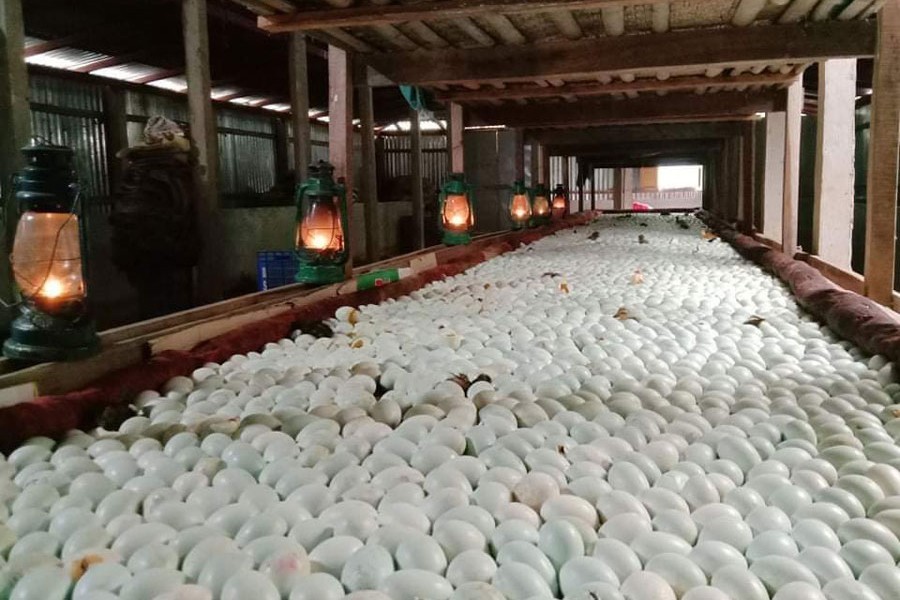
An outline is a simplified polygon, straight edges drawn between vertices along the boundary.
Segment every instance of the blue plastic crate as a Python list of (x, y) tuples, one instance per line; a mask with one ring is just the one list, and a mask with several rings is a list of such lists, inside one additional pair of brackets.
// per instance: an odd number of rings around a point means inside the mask
[(263, 251), (257, 253), (257, 276), (258, 290), (263, 291), (294, 283), (298, 265), (296, 253), (292, 251)]

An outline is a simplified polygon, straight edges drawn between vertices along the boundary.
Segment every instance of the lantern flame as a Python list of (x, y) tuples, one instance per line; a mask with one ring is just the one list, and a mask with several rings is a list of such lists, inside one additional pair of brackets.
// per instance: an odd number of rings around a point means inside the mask
[(443, 214), (444, 226), (455, 231), (465, 231), (467, 227), (471, 224), (471, 213), (468, 199), (465, 195), (455, 194), (447, 195), (444, 205)]
[(339, 211), (334, 203), (315, 203), (309, 212), (302, 220), (299, 233), (299, 241), (302, 247), (312, 250), (321, 251), (329, 250), (340, 251), (343, 247), (343, 236), (342, 225)]
[(65, 290), (63, 282), (56, 278), (49, 277), (40, 288), (39, 294), (48, 299), (54, 299), (58, 298), (64, 294)]
[(517, 194), (513, 196), (511, 208), (511, 213), (516, 220), (522, 220), (530, 216), (531, 212), (527, 196), (524, 194)]

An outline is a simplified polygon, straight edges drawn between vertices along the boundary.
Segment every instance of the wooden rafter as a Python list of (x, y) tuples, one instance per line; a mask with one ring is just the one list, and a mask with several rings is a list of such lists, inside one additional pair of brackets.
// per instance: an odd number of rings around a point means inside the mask
[(714, 95), (670, 94), (663, 103), (655, 96), (640, 97), (626, 102), (609, 99), (587, 103), (567, 104), (564, 109), (546, 104), (531, 104), (524, 106), (480, 107), (471, 109), (474, 125), (505, 125), (509, 127), (559, 127), (619, 123), (662, 122), (685, 120), (730, 119), (747, 118), (758, 112), (769, 112), (784, 109), (785, 94), (783, 90), (769, 90), (755, 93), (723, 92)]
[(559, 87), (545, 87), (530, 85), (510, 85), (502, 89), (481, 89), (466, 91), (449, 91), (436, 94), (438, 100), (464, 103), (492, 99), (502, 100), (548, 98), (565, 95), (584, 97), (612, 95), (617, 93), (690, 90), (701, 86), (722, 88), (743, 85), (759, 85), (770, 86), (790, 83), (795, 77), (794, 73), (786, 74), (779, 73), (756, 75), (748, 74), (710, 78), (703, 76), (679, 77), (662, 79), (656, 78), (643, 78), (628, 82), (614, 82), (606, 84), (589, 82), (581, 83), (572, 83)]
[(547, 15), (554, 23), (561, 33), (566, 37), (573, 40), (583, 38), (583, 30), (571, 12), (567, 11), (553, 11)]
[(400, 53), (371, 55), (370, 65), (397, 83), (421, 85), (495, 80), (520, 81), (554, 78), (590, 78), (601, 72), (623, 72), (695, 66), (734, 65), (741, 63), (810, 62), (830, 58), (870, 57), (874, 52), (876, 32), (873, 22), (858, 21), (836, 22), (799, 25), (774, 25), (743, 28), (713, 28), (706, 30), (676, 31), (652, 35), (638, 34), (513, 47), (498, 46), (488, 49), (449, 49), (411, 54)]
[(450, 20), (455, 26), (468, 36), (480, 46), (493, 46), (495, 42), (492, 37), (485, 32), (473, 21), (469, 18), (465, 17)]
[(504, 42), (508, 44), (515, 45), (525, 44), (528, 40), (506, 15), (499, 14), (484, 15), (484, 19), (488, 21), (492, 27)]
[(437, 0), (407, 4), (373, 5), (363, 5), (341, 8), (302, 10), (284, 14), (259, 16), (259, 27), (272, 32), (321, 29), (337, 27), (364, 27), (382, 24), (395, 24), (412, 21), (444, 20), (466, 17), (564, 10), (583, 10), (609, 8), (618, 10), (627, 5), (645, 4), (646, 0), (484, 0), (476, 2), (469, 0)]

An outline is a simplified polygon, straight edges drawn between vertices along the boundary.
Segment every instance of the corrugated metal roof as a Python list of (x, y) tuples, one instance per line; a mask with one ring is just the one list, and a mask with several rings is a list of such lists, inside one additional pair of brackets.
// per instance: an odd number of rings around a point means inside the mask
[(186, 79), (184, 76), (175, 76), (148, 82), (148, 85), (155, 87), (178, 92), (185, 92), (188, 87)]
[(162, 69), (141, 63), (127, 63), (91, 71), (91, 74), (103, 77), (132, 82), (140, 79), (149, 76), (162, 72)]
[(109, 55), (66, 47), (63, 47), (25, 58), (27, 63), (46, 67), (70, 70), (74, 70), (92, 63), (111, 58)]

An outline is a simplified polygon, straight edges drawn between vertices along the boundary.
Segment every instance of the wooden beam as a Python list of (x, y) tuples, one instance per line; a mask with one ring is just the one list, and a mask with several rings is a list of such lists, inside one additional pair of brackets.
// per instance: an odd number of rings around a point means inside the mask
[(815, 21), (821, 21), (829, 19), (836, 7), (844, 2), (844, 0), (821, 0), (814, 10), (811, 18)]
[(470, 19), (466, 17), (455, 18), (450, 21), (464, 33), (474, 40), (478, 45), (487, 47), (495, 45), (494, 40), (476, 24)]
[(743, 232), (749, 234), (753, 232), (755, 191), (755, 166), (756, 162), (755, 155), (756, 144), (755, 139), (755, 123), (751, 121), (745, 124), (742, 136), (741, 159), (742, 205), (741, 218)]
[[(348, 53), (342, 49), (329, 45), (328, 63), (329, 111), (328, 135), (329, 139), (329, 159), (334, 168), (334, 176), (338, 182), (343, 182), (346, 187), (346, 195), (348, 216), (347, 223), (353, 221), (348, 217), (353, 214), (353, 185), (354, 181), (353, 148), (353, 100), (352, 67)], [(352, 270), (352, 248), (345, 268), (348, 278)], [(352, 240), (352, 231), (346, 231), (345, 240)]]
[(844, 22), (837, 21), (799, 25), (771, 25), (741, 28), (712, 28), (704, 30), (681, 30), (652, 35), (632, 34), (614, 38), (607, 36), (576, 41), (554, 42), (516, 47), (499, 46), (488, 49), (453, 49), (408, 53), (372, 54), (369, 64), (394, 81), (403, 84), (428, 85), (477, 81), (529, 81), (552, 78), (593, 78), (598, 73), (627, 73), (639, 70), (659, 70), (696, 66), (733, 66), (737, 63), (808, 62), (830, 58), (848, 58), (873, 56), (876, 28), (873, 22), (856, 20)]
[(518, 128), (514, 130), (514, 167), (515, 179), (520, 180), (525, 180), (525, 147), (524, 132), (522, 128)]
[(653, 4), (651, 17), (652, 21), (652, 30), (656, 33), (663, 33), (669, 30), (670, 24), (670, 6), (669, 2), (658, 2)]
[(415, 249), (425, 248), (424, 198), (422, 179), (422, 148), (420, 118), (419, 112), (414, 109), (410, 109), (410, 168), (411, 190), (414, 232), (413, 237)]
[(732, 24), (739, 27), (743, 27), (754, 23), (758, 17), (760, 12), (765, 8), (768, 0), (740, 0), (735, 10), (732, 20)]
[(692, 94), (671, 94), (661, 103), (657, 97), (648, 96), (626, 101), (619, 101), (608, 98), (590, 103), (585, 102), (569, 105), (565, 111), (539, 104), (530, 104), (526, 106), (509, 106), (472, 108), (473, 123), (479, 125), (505, 125), (511, 127), (533, 127), (578, 126), (608, 123), (625, 123), (645, 121), (664, 121), (668, 119), (689, 119), (702, 120), (707, 117), (738, 116), (748, 117), (758, 112), (766, 112), (777, 109), (783, 104), (783, 93), (779, 90), (752, 93), (748, 92), (723, 92), (715, 95), (699, 96)]
[(427, 24), (419, 21), (415, 21), (407, 24), (408, 28), (417, 36), (430, 46), (437, 48), (444, 48), (450, 46), (449, 42), (436, 32)]
[(837, 16), (838, 19), (843, 20), (849, 20), (857, 18), (869, 8), (873, 4), (874, 0), (853, 0), (846, 6), (845, 6)]
[(449, 118), (448, 145), (450, 156), (450, 173), (464, 173), (464, 122), (463, 107), (457, 103), (450, 103), (448, 108)]
[(551, 188), (552, 186), (551, 178), (550, 155), (547, 147), (542, 144), (538, 144), (537, 146), (539, 150), (540, 159), (539, 166), (539, 181)]
[(483, 16), (484, 19), (489, 22), (494, 30), (506, 44), (518, 46), (524, 44), (528, 41), (525, 37), (514, 25), (506, 15), (491, 13)]
[(784, 136), (785, 156), (784, 181), (782, 213), (782, 251), (789, 256), (793, 256), (797, 249), (799, 213), (799, 199), (801, 126), (804, 94), (802, 80), (798, 78), (787, 90), (785, 138)]
[(513, 84), (502, 89), (480, 88), (476, 90), (455, 90), (437, 93), (436, 98), (441, 101), (468, 102), (498, 99), (503, 100), (549, 98), (559, 97), (565, 94), (577, 97), (587, 97), (613, 95), (618, 93), (639, 92), (692, 90), (698, 87), (719, 88), (744, 85), (779, 86), (792, 82), (796, 76), (792, 73), (786, 74), (778, 72), (757, 75), (750, 73), (733, 76), (711, 77), (703, 76), (689, 76), (660, 79), (642, 78), (629, 81), (617, 81), (606, 84), (591, 82), (565, 84), (559, 88), (538, 86), (526, 84)]
[(371, 263), (380, 259), (381, 247), (380, 233), (381, 225), (378, 216), (377, 172), (376, 161), (374, 122), (374, 110), (371, 87), (366, 84), (365, 72), (368, 68), (360, 64), (357, 68), (357, 82), (361, 83), (357, 89), (360, 124), (361, 154), (360, 200), (364, 203), (366, 256), (367, 262)]
[(620, 6), (612, 6), (607, 8), (603, 8), (601, 12), (602, 19), (605, 31), (608, 36), (621, 36), (625, 31), (624, 7)]
[[(0, 233), (0, 247), (8, 257), (17, 224), (17, 206), (10, 186), (5, 184), (12, 180), (13, 174), (22, 168), (24, 164), (20, 149), (27, 144), (31, 135), (28, 78), (28, 74), (23, 52), (24, 46), (24, 23), (21, 0), (0, 0), (0, 129), (3, 133), (0, 137), (0, 183), (0, 208), (4, 216), (4, 226)], [(12, 277), (9, 260), (0, 260), (0, 298), (9, 301), (13, 298)], [(11, 316), (5, 308), (0, 313), (0, 326), (5, 326)]]
[(124, 160), (116, 156), (118, 152), (128, 148), (127, 122), (125, 90), (119, 87), (110, 85), (103, 88), (103, 108), (104, 138), (106, 149), (106, 159), (109, 176), (110, 192), (115, 193), (122, 182), (122, 177), (124, 170)]
[(217, 124), (210, 94), (209, 42), (207, 25), (206, 0), (182, 0), (182, 14), (189, 117), (189, 129), (193, 148), (196, 152), (196, 163), (193, 170), (195, 199), (198, 222), (208, 227), (201, 227), (203, 247), (197, 271), (197, 284), (195, 288), (199, 295), (198, 300), (207, 302), (220, 299), (222, 282), (219, 275), (218, 250), (219, 239), (208, 228), (214, 221), (212, 217), (219, 207), (218, 188), (219, 184)]
[(847, 270), (851, 269), (851, 258), (854, 200), (855, 111), (857, 61), (851, 59), (827, 61), (819, 64), (817, 133), (812, 254), (839, 268)]
[(289, 78), (291, 109), (291, 118), (294, 152), (294, 165), (295, 177), (298, 182), (305, 180), (308, 174), (308, 167), (312, 159), (311, 154), (311, 128), (309, 116), (309, 85), (308, 78), (307, 41), (305, 36), (300, 33), (292, 33), (290, 37), (288, 50), (289, 54)]
[(267, 31), (276, 32), (323, 29), (341, 27), (367, 27), (384, 24), (395, 24), (413, 21), (447, 20), (477, 16), (488, 17), (495, 15), (570, 10), (608, 9), (620, 11), (623, 6), (644, 4), (645, 0), (482, 0), (475, 2), (468, 0), (435, 0), (437, 1), (385, 5), (381, 4), (361, 5), (344, 8), (334, 8), (303, 10), (285, 14), (264, 15), (258, 18), (259, 27)]
[(896, 94), (900, 86), (900, 3), (894, 1), (886, 4), (878, 15), (878, 47), (874, 67), (867, 192), (866, 248), (864, 273), (867, 296), (884, 305), (891, 306), (894, 285), (897, 201), (898, 193), (898, 152), (900, 148), (900, 95)]
[(808, 17), (810, 12), (820, 0), (793, 0), (779, 17), (778, 23), (794, 23), (802, 20)]
[(583, 35), (583, 30), (571, 12), (565, 10), (548, 12), (547, 16), (552, 21), (563, 35), (569, 39), (574, 40), (580, 39)]

